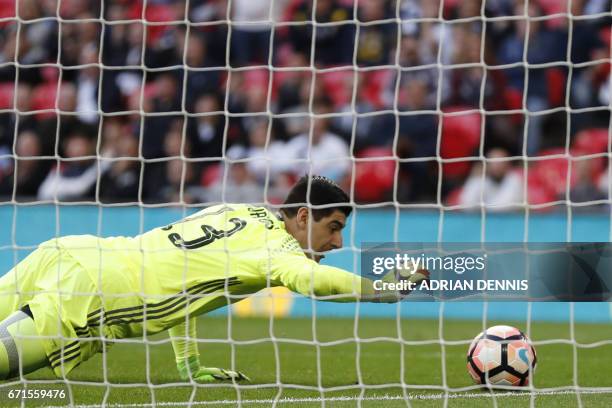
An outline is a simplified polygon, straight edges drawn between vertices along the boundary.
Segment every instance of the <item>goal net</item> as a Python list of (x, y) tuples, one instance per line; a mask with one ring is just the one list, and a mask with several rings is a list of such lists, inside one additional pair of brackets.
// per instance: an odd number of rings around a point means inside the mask
[[(359, 274), (362, 244), (376, 242), (608, 242), (612, 237), (610, 217), (612, 81), (610, 71), (612, 9), (607, 0), (41, 0), (0, 0), (0, 278), (45, 240), (66, 235), (133, 236), (172, 223), (211, 204), (251, 203), (277, 210), (293, 184), (304, 174), (326, 176), (347, 191), (353, 211), (343, 232), (344, 246), (321, 261)], [(329, 303), (298, 296), (283, 288), (269, 288), (196, 320), (201, 364), (246, 372), (253, 382), (200, 383), (179, 377), (167, 334), (123, 338), (60, 379), (44, 369), (0, 384), (0, 405), (19, 406), (39, 397), (51, 406), (266, 406), (491, 406), (510, 405), (611, 406), (612, 307), (607, 302), (402, 302), (394, 305)], [(521, 394), (474, 385), (465, 366), (468, 347), (477, 334), (497, 323), (517, 327), (528, 336), (538, 351), (538, 368)]]

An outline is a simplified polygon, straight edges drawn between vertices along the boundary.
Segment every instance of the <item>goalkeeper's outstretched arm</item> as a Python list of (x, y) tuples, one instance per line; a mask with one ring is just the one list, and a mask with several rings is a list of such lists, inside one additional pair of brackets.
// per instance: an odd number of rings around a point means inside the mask
[[(371, 302), (396, 302), (408, 294), (389, 290), (376, 290), (373, 281), (336, 267), (322, 265), (300, 254), (288, 252), (275, 255), (270, 261), (270, 275), (271, 283), (287, 287), (293, 291), (309, 297), (320, 298), (327, 301), (344, 302), (366, 301)], [(392, 280), (398, 281), (403, 280), (408, 280), (417, 284), (424, 280), (429, 278), (428, 271), (422, 270), (414, 273), (403, 274), (398, 271), (392, 271), (382, 279), (387, 281)]]

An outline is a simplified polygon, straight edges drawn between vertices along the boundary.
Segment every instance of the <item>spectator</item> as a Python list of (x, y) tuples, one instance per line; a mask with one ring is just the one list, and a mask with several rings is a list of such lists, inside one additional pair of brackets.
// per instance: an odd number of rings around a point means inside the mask
[(143, 65), (143, 55), (142, 44), (144, 40), (144, 29), (142, 24), (138, 22), (135, 22), (128, 25), (128, 34), (126, 40), (125, 65), (138, 66)]
[[(436, 105), (437, 99), (438, 78), (441, 74), (438, 68), (427, 66), (435, 62), (427, 59), (419, 49), (420, 39), (415, 36), (403, 36), (400, 43), (399, 63), (401, 67), (409, 68), (409, 70), (401, 71), (400, 84), (415, 79), (419, 80), (427, 85), (427, 99), (426, 104), (432, 107)], [(395, 95), (395, 81), (391, 81), (386, 95), (387, 103), (391, 105), (396, 102), (397, 95)], [(441, 95), (440, 103), (444, 103), (448, 96), (448, 91)], [(449, 86), (443, 86), (443, 90), (447, 90)]]
[[(179, 98), (180, 92), (180, 84), (173, 72), (162, 72), (155, 80), (153, 92), (154, 96), (151, 100), (147, 101), (148, 109), (153, 112), (170, 114), (162, 115), (149, 116), (145, 118), (143, 141), (143, 156), (147, 159), (161, 157), (163, 152), (163, 140), (171, 125), (179, 116), (178, 114), (181, 110), (181, 106)], [(175, 112), (173, 114), (168, 112)]]
[(207, 52), (211, 66), (227, 66), (226, 55), (228, 36), (228, 24), (225, 22), (229, 19), (228, 12), (228, 0), (210, 0), (201, 2), (191, 1), (188, 4), (193, 7), (190, 12), (190, 21), (197, 23), (204, 22), (211, 23), (204, 26), (199, 27), (199, 31), (207, 38)]
[(271, 0), (260, 0), (256, 1), (248, 0), (233, 0), (231, 4), (232, 6), (232, 18), (233, 22), (231, 40), (231, 55), (230, 59), (232, 66), (242, 66), (248, 64), (254, 63), (267, 66), (268, 62), (270, 44), (271, 26), (273, 18), (271, 14)]
[(227, 173), (227, 177), (220, 177), (206, 192), (205, 197), (207, 202), (217, 203), (224, 202), (231, 202), (266, 203), (267, 201), (264, 196), (264, 189), (255, 179), (254, 175), (249, 171), (246, 160), (249, 159), (248, 152), (241, 146), (236, 146), (228, 151), (227, 157), (228, 161), (224, 169)]
[(44, 155), (44, 147), (38, 135), (33, 131), (25, 131), (19, 135), (17, 142), (16, 149), (17, 159), (15, 165), (16, 180), (15, 195), (16, 199), (33, 200), (36, 196), (38, 190), (40, 186), (51, 166), (51, 161), (36, 157)]
[(32, 64), (43, 63), (55, 58), (57, 51), (57, 43), (58, 25), (55, 20), (43, 18), (55, 15), (55, 10), (49, 6), (48, 2), (38, 2), (35, 0), (20, 0), (18, 10), (20, 19), (27, 21), (27, 24), (22, 24), (19, 39), (20, 47), (18, 55), (18, 62), (22, 64)]
[[(575, 175), (575, 179), (569, 193), (569, 199), (572, 204), (586, 204), (590, 202), (607, 199), (607, 191), (600, 189), (600, 186), (607, 188), (607, 181), (602, 180), (608, 177), (601, 177), (599, 181), (600, 185), (598, 187), (593, 178), (593, 160), (577, 160), (573, 162), (573, 172)], [(588, 210), (592, 210), (596, 208), (602, 208), (601, 204), (597, 205), (593, 205), (573, 206), (574, 210), (584, 211)], [(563, 200), (566, 199), (565, 194), (559, 199)]]
[(459, 199), (459, 204), (468, 208), (474, 209), (484, 205), (487, 210), (496, 211), (500, 211), (518, 209), (524, 205), (525, 195), (522, 177), (519, 170), (514, 168), (509, 160), (507, 151), (500, 148), (493, 148), (487, 153), (486, 169), (486, 173), (483, 178), (483, 168), (480, 164), (476, 164), (473, 168), (472, 173), (463, 187)]
[[(471, 67), (453, 69), (450, 73), (451, 77), (450, 82), (451, 89), (444, 94), (449, 94), (449, 99), (446, 103), (452, 105), (475, 107), (479, 107), (483, 98), (487, 98), (492, 91), (489, 86), (489, 82), (485, 83), (484, 95), (481, 96), (484, 76), (484, 69), (480, 66), (469, 66)], [(481, 26), (477, 24), (463, 25), (454, 28), (453, 33), (456, 38), (453, 64), (474, 64), (481, 63), (481, 37), (483, 34), (481, 31)]]
[[(399, 104), (400, 109), (408, 112), (399, 117), (398, 137), (396, 147), (399, 159), (423, 159), (419, 161), (401, 162), (399, 176), (402, 181), (398, 187), (398, 194), (400, 199), (407, 202), (430, 201), (435, 198), (437, 190), (437, 182), (438, 166), (435, 160), (438, 137), (438, 116), (430, 113), (420, 113), (419, 111), (435, 109), (428, 100), (429, 91), (427, 83), (416, 78), (409, 81), (404, 82), (400, 91)], [(386, 129), (384, 133), (390, 133)]]
[[(442, 16), (443, 5), (440, 0), (403, 0), (400, 7), (400, 16), (403, 21), (402, 26), (402, 34), (418, 38), (419, 42), (419, 53), (422, 59), (433, 62), (438, 60), (438, 54), (440, 54), (440, 60), (443, 65), (447, 65), (451, 64), (454, 53), (454, 47), (458, 44), (454, 41), (453, 30), (454, 25), (450, 25), (440, 21), (434, 21)], [(418, 19), (422, 19), (422, 21), (414, 22)], [(439, 53), (440, 46), (442, 48)]]
[(145, 177), (144, 184), (145, 195), (148, 202), (156, 202), (193, 203), (200, 201), (197, 194), (190, 193), (191, 189), (197, 185), (198, 181), (199, 168), (192, 158), (192, 145), (190, 139), (184, 135), (183, 120), (179, 119), (173, 121), (163, 139), (163, 150), (162, 157), (166, 160), (145, 164)]
[(78, 21), (76, 25), (77, 29), (77, 36), (80, 48), (91, 47), (98, 48), (100, 43), (101, 33), (101, 28), (100, 23), (93, 21), (98, 17), (92, 12), (88, 10), (81, 13), (74, 19)]
[(296, 90), (298, 98), (298, 104), (294, 103), (281, 111), (283, 125), (287, 133), (291, 137), (308, 131), (310, 124), (309, 114), (310, 110), (311, 92), (311, 88), (314, 87), (312, 94), (312, 106), (322, 104), (327, 105), (331, 103), (327, 94), (322, 80), (317, 80), (312, 82), (310, 78), (305, 76), (300, 78), (298, 84), (296, 84)]
[(275, 85), (278, 85), (278, 95), (276, 99), (276, 107), (277, 111), (281, 112), (296, 106), (300, 105), (301, 100), (300, 95), (300, 88), (304, 82), (310, 82), (311, 76), (307, 68), (308, 62), (303, 54), (291, 52), (286, 59), (285, 65), (296, 69), (290, 71), (275, 73), (274, 78)]
[(188, 204), (194, 204), (203, 201), (201, 194), (201, 189), (197, 186), (196, 173), (192, 162), (181, 159), (173, 159), (165, 163), (165, 183), (159, 188), (157, 202), (165, 203)]
[(94, 44), (88, 44), (81, 50), (80, 65), (89, 65), (80, 70), (77, 81), (77, 104), (76, 108), (80, 121), (90, 124), (98, 122), (98, 100), (99, 70), (98, 66), (92, 65), (98, 63), (98, 50)]
[[(147, 44), (144, 55), (144, 63), (147, 68), (161, 68), (181, 65), (183, 62), (183, 51), (184, 39), (186, 30), (182, 24), (173, 23), (175, 24), (153, 25), (146, 26), (146, 32)], [(168, 4), (160, 4), (160, 8), (163, 8), (167, 14), (162, 19), (166, 21), (179, 22), (183, 19), (184, 6), (176, 2), (168, 2)]]
[[(115, 67), (123, 67), (123, 69), (104, 69), (103, 74), (103, 84), (104, 96), (112, 89), (113, 103), (109, 103), (103, 98), (103, 111), (108, 112), (117, 112), (125, 110), (126, 106), (125, 101), (130, 98), (137, 99), (140, 95), (140, 89), (142, 85), (142, 72), (137, 69), (126, 69), (125, 66), (142, 66), (142, 55), (143, 29), (141, 22), (131, 22), (119, 24), (107, 24), (104, 29), (104, 44), (102, 58), (104, 65)], [(108, 9), (107, 19), (114, 22), (129, 19), (125, 5), (114, 3)]]
[(15, 149), (15, 160), (11, 159), (7, 161), (0, 161), (0, 197), (4, 196), (11, 200), (13, 196), (19, 201), (26, 201), (33, 200), (36, 196), (39, 187), (49, 170), (50, 165), (49, 161), (37, 158), (43, 154), (43, 147), (39, 137), (33, 130), (26, 130), (19, 134)]
[[(0, 65), (0, 81), (3, 82), (15, 81), (16, 68), (11, 63), (15, 62), (17, 54), (21, 51), (17, 49), (18, 43), (17, 39), (18, 27), (17, 23), (9, 23), (4, 27), (0, 27)], [(20, 47), (23, 47), (23, 44), (19, 43)]]
[[(400, 159), (423, 159), (416, 161), (402, 161), (399, 166), (399, 175), (397, 189), (398, 200), (405, 202), (413, 202), (433, 199), (436, 193), (437, 183), (437, 175), (436, 148), (438, 137), (438, 115), (421, 111), (436, 110), (429, 97), (431, 93), (429, 76), (423, 72), (420, 76), (415, 70), (414, 75), (408, 75), (404, 77), (398, 90), (396, 103), (400, 114), (394, 115), (384, 114), (377, 118), (372, 127), (376, 129), (374, 137), (383, 145), (392, 146)], [(375, 145), (375, 141), (370, 141), (369, 146)]]
[[(571, 34), (567, 34), (572, 36), (571, 59), (572, 64), (579, 64), (599, 59), (609, 58), (608, 46), (605, 45), (599, 34), (598, 29), (603, 28), (610, 27), (611, 20), (609, 16), (595, 18), (589, 14), (604, 13), (609, 12), (610, 4), (605, 5), (604, 2), (599, 1), (577, 0), (572, 0), (571, 5), (571, 12), (573, 17), (580, 17), (573, 19), (571, 28), (572, 30)], [(573, 74), (582, 72), (584, 67), (574, 67)], [(569, 27), (565, 26), (563, 31), (569, 31)], [(595, 64), (590, 67), (596, 67), (599, 66)]]
[[(78, 28), (76, 24), (61, 24), (61, 51), (58, 56), (61, 64), (66, 67), (74, 67), (79, 65), (79, 60), (81, 53), (81, 43), (78, 36)], [(62, 80), (67, 81), (75, 81), (78, 71), (74, 70), (63, 70), (62, 75)]]
[[(571, 3), (573, 16), (583, 17), (573, 19), (571, 26), (571, 55), (571, 61), (573, 65), (571, 73), (570, 100), (571, 107), (581, 109), (592, 107), (607, 106), (608, 102), (602, 100), (599, 90), (609, 88), (608, 76), (610, 72), (609, 58), (610, 60), (609, 39), (607, 45), (602, 40), (602, 34), (609, 38), (609, 29), (612, 23), (612, 19), (610, 16), (595, 18), (589, 15), (599, 12), (610, 11), (610, 2), (576, 0)], [(588, 127), (608, 127), (610, 114), (605, 110), (599, 109), (591, 112), (572, 114), (572, 122), (573, 130), (577, 132)], [(606, 6), (608, 10), (603, 10)], [(581, 66), (576, 64), (586, 64)]]
[(94, 159), (96, 152), (96, 143), (85, 128), (78, 128), (69, 134), (63, 144), (64, 157), (70, 160), (61, 162), (50, 171), (38, 190), (38, 200), (76, 201), (93, 199), (96, 184), (99, 179), (109, 167), (107, 162), (103, 161), (99, 163)]
[(384, 20), (395, 18), (395, 13), (389, 5), (389, 1), (385, 0), (368, 0), (370, 1), (359, 2), (358, 17), (360, 22), (369, 24), (360, 26), (357, 53), (357, 64), (368, 66), (381, 65), (388, 65), (395, 57), (397, 38), (397, 33), (396, 23)]
[(77, 108), (77, 87), (71, 82), (63, 82), (59, 88), (59, 92), (57, 96), (57, 105), (59, 109), (59, 113), (48, 113), (37, 118), (37, 124), (36, 129), (40, 136), (43, 146), (44, 154), (53, 156), (57, 154), (56, 143), (62, 150), (62, 142), (61, 137), (68, 135), (85, 127), (92, 137), (97, 133), (97, 122), (87, 126), (79, 120), (78, 116), (74, 114)]
[[(529, 2), (528, 9), (529, 22), (525, 19), (515, 20), (513, 33), (504, 40), (497, 49), (497, 59), (499, 64), (511, 64), (523, 62), (524, 42), (528, 41), (526, 60), (527, 64), (541, 64), (562, 61), (566, 60), (567, 36), (557, 29), (548, 29), (542, 21), (532, 18), (542, 16), (542, 11), (536, 2)], [(531, 67), (526, 70), (523, 66), (505, 70), (508, 80), (508, 86), (522, 93), (526, 92), (526, 106), (529, 112), (537, 112), (549, 108), (548, 90), (546, 73), (548, 68), (541, 68)], [(529, 120), (527, 150), (528, 155), (534, 155), (541, 149), (542, 127), (542, 116), (531, 115)], [(514, 14), (523, 15), (523, 5), (516, 4)], [(529, 36), (527, 39), (527, 23), (529, 27)]]
[[(122, 66), (126, 65), (129, 39), (134, 25), (140, 25), (140, 23), (119, 23), (128, 19), (126, 5), (117, 2), (113, 2), (107, 5), (106, 12), (106, 19), (114, 24), (109, 24), (104, 27), (104, 44), (102, 58), (103, 64), (111, 66)], [(141, 65), (139, 60), (137, 65)]]
[(172, 122), (163, 140), (164, 158), (187, 157), (192, 157), (192, 145), (189, 139), (184, 136), (183, 127), (183, 119), (177, 119)]
[[(103, 74), (103, 111), (108, 112), (124, 111), (126, 107), (130, 110), (140, 110), (140, 92), (142, 85), (142, 72), (138, 69), (127, 69), (126, 66), (137, 67), (143, 65), (143, 50), (142, 45), (144, 33), (142, 23), (138, 22), (105, 25), (104, 44), (102, 58), (104, 65), (115, 67), (122, 67), (122, 69), (104, 69)], [(107, 19), (114, 21), (129, 19), (124, 5), (112, 4), (109, 8)], [(126, 106), (126, 102), (131, 102), (132, 106)], [(106, 94), (111, 91), (110, 99)]]
[(328, 118), (317, 115), (330, 113), (329, 106), (323, 105), (315, 106), (315, 117), (311, 120), (312, 134), (306, 133), (297, 136), (288, 143), (287, 148), (287, 158), (292, 160), (297, 174), (318, 174), (339, 182), (349, 173), (351, 165), (349, 149), (347, 143), (337, 135), (328, 130)]
[(103, 128), (104, 146), (103, 156), (114, 159), (110, 162), (110, 168), (103, 175), (100, 182), (100, 200), (104, 203), (129, 202), (137, 202), (139, 198), (139, 191), (141, 172), (141, 163), (138, 157), (139, 147), (138, 138), (126, 131), (124, 125), (117, 120), (108, 120)]
[[(244, 95), (245, 97), (245, 107), (244, 105), (245, 112), (252, 113), (264, 113), (264, 114), (268, 111), (267, 102), (267, 94), (268, 88), (262, 84), (259, 86), (255, 86), (252, 84), (246, 88)], [(248, 123), (253, 117), (257, 117), (253, 115), (243, 116), (243, 122), (245, 122), (248, 127)]]
[[(193, 151), (194, 157), (201, 158), (216, 158), (216, 162), (221, 159), (223, 142), (227, 118), (223, 115), (221, 103), (217, 95), (210, 93), (199, 96), (196, 101), (194, 109), (195, 116), (188, 118), (188, 124), (187, 131), (190, 138), (193, 142)], [(214, 161), (201, 162), (204, 166)]]
[[(340, 134), (349, 144), (353, 142), (355, 151), (363, 149), (364, 147), (388, 144), (393, 135), (383, 134), (379, 132), (374, 132), (374, 126), (383, 118), (379, 115), (376, 115), (376, 107), (371, 101), (366, 98), (366, 83), (364, 79), (365, 74), (358, 76), (357, 93), (354, 105), (351, 100), (343, 106), (339, 108), (339, 115), (332, 119), (333, 124)], [(353, 114), (353, 109), (356, 114)]]
[(237, 72), (231, 76), (229, 94), (227, 98), (228, 104), (228, 109), (230, 113), (239, 113), (240, 115), (228, 119), (229, 128), (228, 131), (228, 143), (246, 143), (247, 129), (261, 117), (266, 115), (271, 108), (268, 105), (268, 72), (264, 70), (252, 70), (250, 71)]
[[(19, 81), (33, 85), (40, 83), (44, 68), (34, 65), (45, 63), (50, 61), (55, 62), (57, 57), (58, 33), (58, 23), (51, 18), (55, 13), (55, 9), (49, 6), (49, 2), (39, 2), (32, 0), (21, 0), (16, 9), (20, 22), (10, 20), (0, 23), (0, 81), (15, 81), (17, 71)], [(12, 3), (7, 3), (8, 8)], [(14, 63), (20, 64), (15, 67)]]
[[(317, 66), (340, 65), (351, 64), (354, 52), (355, 32), (355, 24), (350, 21), (353, 17), (353, 10), (345, 6), (339, 0), (321, 0), (316, 2), (315, 19), (317, 23), (335, 23), (317, 26), (314, 50), (314, 60)], [(304, 54), (307, 61), (311, 60), (313, 32), (311, 16), (313, 1), (303, 0), (293, 11), (291, 20), (295, 22), (303, 22), (303, 25), (291, 25), (289, 31), (289, 40), (295, 52)]]
[(186, 54), (185, 58), (187, 73), (186, 79), (187, 83), (186, 88), (185, 105), (191, 112), (197, 96), (203, 93), (211, 93), (218, 90), (222, 71), (216, 70), (211, 70), (211, 65), (207, 56), (207, 43), (202, 35), (191, 33), (188, 38)]
[[(37, 128), (38, 124), (33, 115), (26, 114), (32, 110), (31, 103), (32, 89), (30, 85), (23, 83), (18, 83), (14, 85), (17, 94), (15, 107), (18, 112), (6, 112), (0, 113), (0, 151), (0, 155), (12, 153), (14, 135), (24, 130)], [(9, 102), (12, 104), (12, 100)]]
[(291, 160), (287, 160), (287, 147), (285, 143), (276, 139), (273, 131), (270, 131), (270, 137), (268, 137), (269, 127), (269, 120), (260, 120), (254, 123), (249, 133), (248, 148), (241, 145), (236, 145), (229, 149), (227, 153), (227, 157), (240, 157), (244, 159), (245, 168), (261, 186), (267, 184), (269, 188), (274, 188), (276, 180), (283, 176), (284, 173), (290, 173), (294, 164)]

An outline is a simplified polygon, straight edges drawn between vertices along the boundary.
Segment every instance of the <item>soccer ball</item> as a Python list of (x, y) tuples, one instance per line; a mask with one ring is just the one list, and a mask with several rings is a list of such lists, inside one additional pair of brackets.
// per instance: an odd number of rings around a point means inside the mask
[(537, 360), (535, 350), (530, 341), (520, 330), (509, 326), (499, 325), (487, 329), (475, 337), (468, 350), (467, 361), (468, 372), (477, 384), (505, 385), (514, 386), (526, 386), (529, 382), (529, 374), (535, 370)]

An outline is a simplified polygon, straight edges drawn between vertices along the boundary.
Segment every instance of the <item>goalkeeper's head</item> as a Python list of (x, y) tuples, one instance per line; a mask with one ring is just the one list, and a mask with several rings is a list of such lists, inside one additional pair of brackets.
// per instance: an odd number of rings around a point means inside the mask
[(352, 210), (349, 197), (335, 182), (325, 177), (312, 175), (303, 177), (293, 186), (281, 208), (287, 231), (298, 241), (303, 249), (312, 254), (314, 260), (319, 261), (323, 256), (319, 253), (342, 247), (342, 237), (341, 233)]

